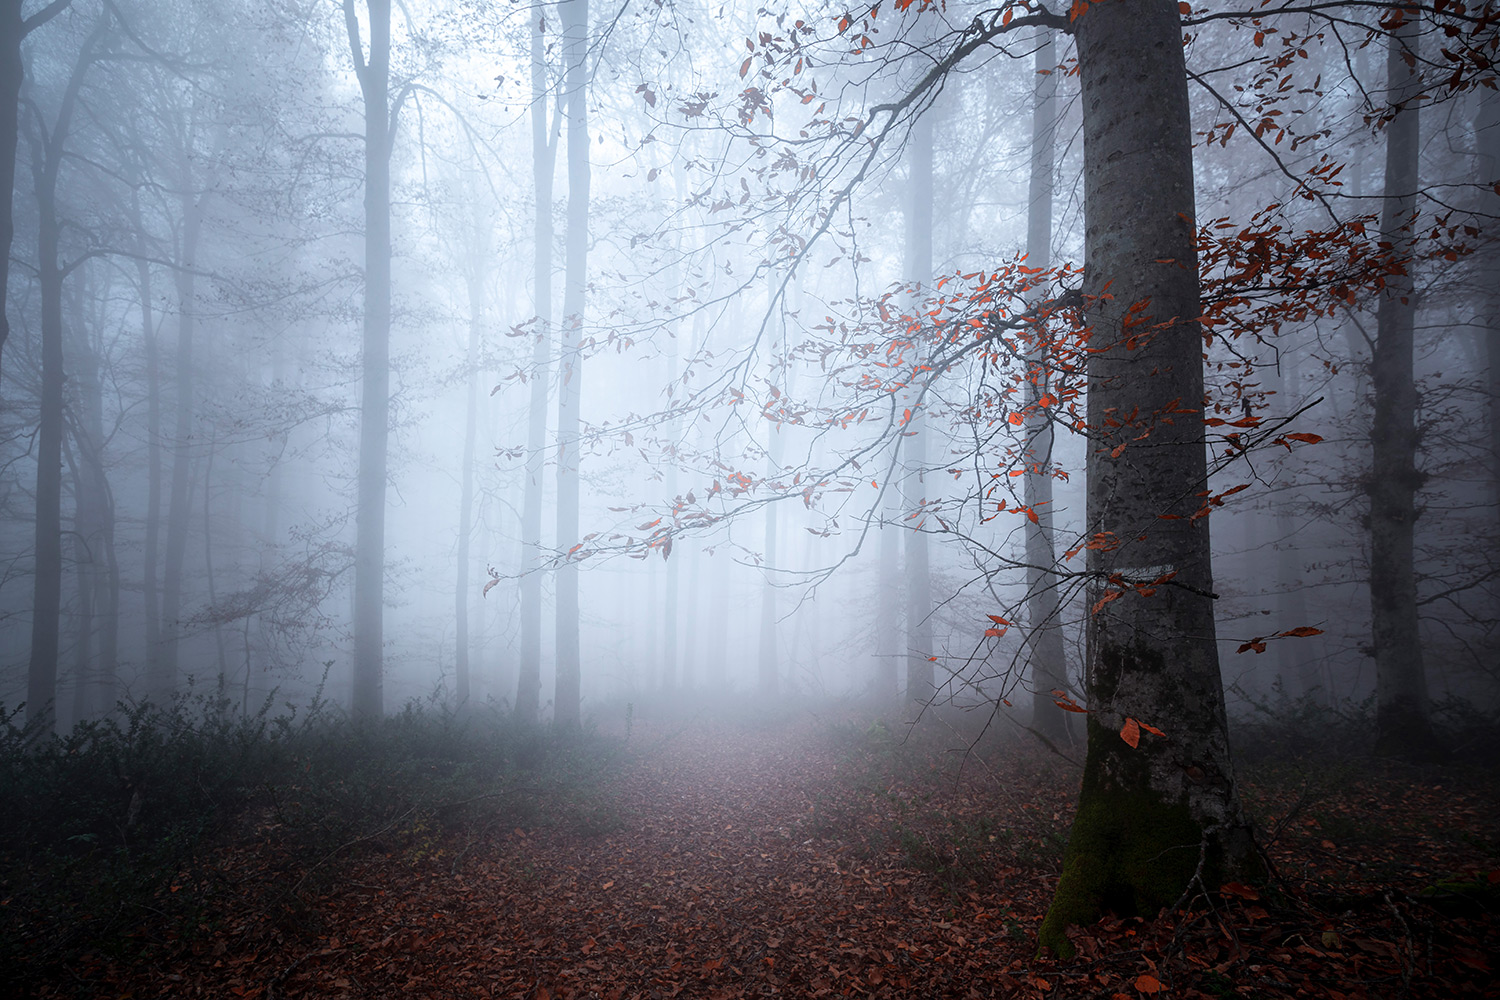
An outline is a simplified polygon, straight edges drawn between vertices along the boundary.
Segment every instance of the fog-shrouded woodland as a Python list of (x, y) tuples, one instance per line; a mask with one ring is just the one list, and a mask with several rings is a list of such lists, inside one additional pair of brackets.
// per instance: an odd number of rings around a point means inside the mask
[[(33, 995), (460, 996), (1479, 996), (1492, 986), (1500, 815), (1500, 338), (1500, 7), (1468, 1), (883, 0), (873, 5), (453, 0), (0, 0), (0, 666), (6, 951)], [(445, 959), (434, 932), (469, 943)]]

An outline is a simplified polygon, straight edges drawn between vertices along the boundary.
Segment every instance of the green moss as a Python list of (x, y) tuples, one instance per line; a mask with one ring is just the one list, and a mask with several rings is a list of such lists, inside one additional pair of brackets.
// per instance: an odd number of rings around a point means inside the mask
[[(1136, 758), (1140, 773), (1120, 775), (1113, 781), (1106, 780), (1101, 760), (1107, 739), (1119, 744), (1118, 738), (1089, 719), (1089, 751), (1078, 810), (1064, 856), (1063, 871), (1054, 899), (1039, 933), (1039, 946), (1068, 959), (1075, 952), (1065, 933), (1067, 926), (1092, 923), (1105, 910), (1121, 915), (1154, 915), (1160, 908), (1174, 904), (1190, 882), (1198, 864), (1203, 829), (1192, 818), (1185, 802), (1166, 803), (1149, 790), (1145, 778), (1143, 758)], [(1204, 871), (1210, 881), (1218, 876)]]

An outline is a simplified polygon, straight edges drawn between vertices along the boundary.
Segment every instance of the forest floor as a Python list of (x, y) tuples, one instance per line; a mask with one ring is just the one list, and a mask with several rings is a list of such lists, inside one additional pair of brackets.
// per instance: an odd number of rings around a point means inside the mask
[(672, 719), (637, 719), (586, 809), (568, 820), (405, 838), (346, 852), (335, 877), (307, 882), (294, 905), (263, 906), (276, 867), (273, 831), (220, 844), (222, 877), (244, 888), (243, 905), (205, 920), (195, 935), (153, 940), (131, 959), (92, 954), (43, 992), (142, 997), (523, 998), (750, 997), (1298, 997), (1367, 998), (1496, 996), (1497, 892), (1500, 884), (1500, 781), (1492, 764), (1417, 768), (1366, 759), (1262, 761), (1243, 768), (1246, 802), (1263, 831), (1279, 877), (1260, 889), (1234, 885), (1201, 898), (1193, 912), (1105, 921), (1074, 933), (1080, 956), (1067, 962), (1036, 956), (1035, 936), (1055, 884), (1078, 778), (1077, 767), (1028, 740), (986, 738), (978, 743), (935, 719), (907, 739), (884, 724), (803, 716), (744, 722), (686, 713)]

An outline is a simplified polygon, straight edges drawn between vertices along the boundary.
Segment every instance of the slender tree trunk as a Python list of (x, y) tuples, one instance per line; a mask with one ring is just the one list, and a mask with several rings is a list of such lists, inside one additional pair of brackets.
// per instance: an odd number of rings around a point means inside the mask
[[(668, 558), (665, 567), (665, 595), (663, 603), (663, 624), (664, 646), (661, 687), (665, 691), (671, 691), (678, 686), (679, 587), (680, 564), (684, 556), (680, 553), (677, 559)], [(665, 476), (665, 490), (669, 503), (673, 504), (672, 518), (675, 523), (678, 476), (676, 445), (680, 431), (679, 422), (675, 418), (668, 424), (669, 462)], [(671, 337), (666, 364), (669, 380), (675, 381), (679, 377), (677, 340)]]
[(344, 0), (346, 26), (364, 103), (365, 135), (365, 234), (360, 437), (357, 493), (354, 598), (353, 716), (367, 721), (383, 716), (383, 611), (387, 460), (389, 432), (389, 367), (391, 315), (391, 243), (390, 166), (393, 121), (388, 100), (391, 0), (367, 0), (370, 39), (367, 56), (361, 44), (353, 0)]
[[(590, 176), (588, 123), (586, 115), (589, 0), (562, 0), (561, 7), (567, 60), (565, 93), (568, 127), (567, 166), (569, 189), (564, 306), (565, 331), (559, 403), (559, 427), (557, 541), (559, 548), (579, 545), (579, 472), (582, 442), (580, 413), (585, 342), (584, 329)], [(557, 571), (557, 618), (554, 711), (557, 725), (567, 730), (581, 725), (581, 671), (579, 637), (579, 574), (577, 561), (569, 555)]]
[[(761, 695), (769, 697), (778, 693), (780, 669), (777, 642), (777, 627), (778, 609), (777, 590), (770, 572), (777, 564), (778, 525), (777, 521), (778, 505), (772, 501), (765, 506), (764, 538), (765, 580), (762, 585), (758, 658), (758, 690)], [(775, 477), (777, 470), (777, 461), (775, 457), (777, 440), (773, 438), (772, 457), (768, 461), (768, 476)], [(772, 430), (774, 436), (778, 431)]]
[[(1488, 422), (1493, 511), (1496, 520), (1491, 526), (1500, 539), (1500, 234), (1491, 233), (1489, 242), (1482, 251), (1480, 268), (1483, 279), (1482, 349), (1487, 362), (1489, 403)], [(1493, 215), (1500, 214), (1500, 194), (1494, 187), (1500, 183), (1500, 92), (1489, 88), (1479, 88), (1480, 109), (1475, 124), (1477, 134), (1479, 181), (1484, 210)]]
[(1414, 543), (1417, 493), (1424, 478), (1416, 466), (1419, 433), (1417, 423), (1418, 396), (1414, 375), (1415, 296), (1411, 258), (1418, 178), (1419, 112), (1415, 99), (1421, 87), (1414, 65), (1418, 40), (1418, 12), (1410, 11), (1388, 38), (1388, 102), (1395, 111), (1386, 133), (1386, 163), (1380, 239), (1390, 244), (1400, 272), (1389, 275), (1378, 308), (1376, 341), (1371, 366), (1374, 400), (1370, 494), (1370, 592), (1377, 681), (1377, 754), (1422, 758), (1435, 750), (1419, 632)]
[(516, 707), (516, 717), (531, 724), (537, 720), (540, 707), (542, 608), (542, 509), (552, 308), (552, 281), (554, 232), (552, 210), (555, 165), (560, 115), (555, 115), (549, 133), (547, 107), (548, 84), (543, 13), (540, 8), (532, 14), (531, 30), (532, 134), (532, 162), (535, 208), (534, 231), (533, 286), (537, 325), (533, 349), (522, 522), (523, 575), (520, 581), (521, 638)]
[[(929, 457), (925, 416), (915, 404), (903, 444), (906, 460), (903, 484), (908, 531), (905, 535), (905, 567), (907, 681), (906, 694), (908, 701), (920, 707), (929, 704), (935, 696), (928, 534), (924, 516), (919, 513), (925, 500), (925, 468)], [(935, 109), (930, 108), (914, 123), (909, 150), (910, 173), (905, 252), (906, 278), (915, 288), (914, 312), (925, 311), (922, 304), (931, 293), (933, 262), (932, 238), (933, 222), (933, 149)]]
[(48, 731), (54, 728), (62, 580), (61, 481), (64, 392), (65, 388), (62, 304), (63, 272), (58, 258), (60, 230), (56, 190), (60, 166), (78, 93), (92, 58), (93, 49), (102, 38), (107, 24), (102, 19), (81, 48), (49, 134), (44, 134), (40, 122), (30, 136), (38, 212), (38, 274), (41, 304), (41, 391), (37, 449), (34, 579), (31, 644), (28, 668), (26, 719)]
[(468, 292), (470, 311), (466, 364), (469, 374), (467, 388), (465, 428), (461, 476), (461, 491), (455, 591), (455, 670), (456, 698), (459, 706), (465, 705), (471, 697), (469, 615), (470, 588), (470, 571), (469, 564), (473, 525), (474, 459), (476, 447), (478, 411), (479, 352), (481, 327), (482, 291), (478, 274), (470, 273), (468, 283)]
[[(893, 483), (885, 486), (884, 501), (879, 512), (878, 567), (877, 583), (876, 660), (874, 674), (874, 697), (881, 702), (895, 701), (900, 693), (899, 676), (902, 582), (900, 568), (900, 546), (902, 539), (899, 529), (900, 520), (899, 491)], [(899, 465), (892, 467), (892, 474), (899, 477)], [(900, 463), (899, 449), (891, 461)]]
[[(1054, 446), (1054, 427), (1049, 406), (1041, 404), (1049, 390), (1051, 358), (1045, 340), (1048, 334), (1040, 331), (1028, 361), (1031, 371), (1025, 387), (1025, 403), (1034, 413), (1028, 421), (1024, 501), (1037, 517), (1024, 525), (1027, 569), (1027, 625), (1033, 695), (1032, 728), (1052, 740), (1069, 737), (1067, 715), (1057, 704), (1053, 692), (1067, 687), (1064, 641), (1061, 628), (1058, 582), (1054, 567), (1052, 454)], [(1055, 163), (1055, 130), (1057, 118), (1057, 60), (1051, 31), (1043, 33), (1034, 61), (1035, 73), (1030, 171), (1027, 250), (1029, 267), (1049, 269)]]
[[(1300, 483), (1303, 466), (1296, 451), (1282, 457), (1282, 469), (1287, 481), (1275, 508), (1277, 544), (1277, 570), (1278, 614), (1282, 630), (1309, 624), (1302, 554), (1296, 535), (1300, 524), (1298, 513), (1306, 507)], [(1319, 675), (1317, 660), (1311, 650), (1299, 640), (1279, 642), (1277, 646), (1278, 668), (1284, 690), (1294, 689), (1304, 698), (1324, 705), (1328, 700)], [(1301, 401), (1300, 350), (1295, 346), (1281, 353), (1284, 364), (1280, 393), (1285, 415), (1293, 412)]]
[[(145, 658), (150, 672), (160, 653), (161, 596), (158, 575), (160, 560), (160, 518), (162, 483), (161, 389), (160, 354), (153, 315), (150, 264), (138, 257), (137, 263), (147, 395), (147, 500), (144, 521), (143, 581), (145, 645)], [(140, 229), (140, 218), (137, 212), (136, 223)]]
[(6, 310), (10, 253), (14, 236), (13, 199), (19, 131), (19, 97), (24, 78), (24, 66), (21, 50), (24, 29), (22, 15), (23, 0), (0, 0), (0, 353), (8, 339), (9, 325)]
[[(1254, 844), (1236, 794), (1215, 638), (1208, 518), (1195, 516), (1207, 482), (1200, 327), (1190, 120), (1179, 11), (1174, 0), (1093, 3), (1075, 21), (1081, 82), (1084, 143), (1085, 299), (1093, 353), (1089, 366), (1088, 532), (1097, 540), (1087, 555), (1093, 588), (1088, 629), (1088, 747), (1080, 797), (1053, 904), (1040, 930), (1039, 945), (1070, 956), (1067, 925), (1092, 922), (1105, 908), (1124, 914), (1151, 914), (1174, 903), (1200, 872), (1204, 890), (1212, 891), (1226, 875), (1254, 871)], [(1114, 574), (1149, 585), (1118, 595), (1105, 581)], [(1158, 726), (1165, 736), (1133, 729), (1131, 723)]]
[(183, 217), (178, 270), (174, 273), (179, 312), (178, 335), (175, 357), (175, 421), (171, 485), (167, 511), (159, 655), (152, 659), (147, 695), (161, 703), (169, 701), (176, 689), (179, 666), (180, 620), (182, 612), (186, 550), (191, 520), (190, 508), (193, 424), (195, 407), (194, 340), (196, 329), (196, 285), (195, 278), (196, 252), (201, 232), (202, 212), (201, 197), (188, 193), (182, 200)]

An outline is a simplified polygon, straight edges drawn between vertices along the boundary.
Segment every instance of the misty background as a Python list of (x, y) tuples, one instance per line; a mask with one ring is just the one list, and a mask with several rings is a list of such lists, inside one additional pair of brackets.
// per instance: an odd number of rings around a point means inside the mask
[[(1054, 688), (1083, 701), (1085, 574), (1083, 380), (1064, 366), (1028, 399), (1024, 359), (999, 353), (924, 372), (911, 318), (966, 324), (972, 300), (944, 295), (1003, 274), (1011, 307), (1077, 287), (1084, 249), (1078, 108), (1068, 40), (1009, 35), (917, 103), (881, 117), (928, 70), (940, 41), (980, 9), (888, 10), (836, 31), (837, 10), (694, 4), (542, 5), (439, 2), (395, 6), (387, 45), (364, 3), (135, 3), (9, 4), (6, 40), (21, 56), (10, 254), (0, 384), (0, 702), (38, 714), (51, 691), (59, 726), (187, 689), (222, 692), (244, 711), (316, 692), (366, 714), (429, 697), (560, 719), (664, 691), (791, 696), (872, 694), (960, 704), (1052, 702)], [(1375, 693), (1369, 582), (1373, 303), (1350, 292), (1346, 308), (1279, 314), (1274, 328), (1222, 326), (1207, 344), (1217, 635), (1232, 714), (1299, 697), (1342, 711)], [(1500, 607), (1494, 249), (1480, 226), (1495, 212), (1500, 110), (1493, 87), (1440, 92), (1422, 110), (1418, 210), (1443, 248), (1414, 267), (1419, 492), (1415, 568), (1426, 679), (1434, 704), (1496, 708)], [(1289, 234), (1378, 214), (1384, 188), (1386, 56), (1354, 21), (1282, 68), (1269, 102), (1236, 70), (1279, 41), (1235, 22), (1201, 24), (1191, 41), (1198, 221), (1206, 232)], [(1060, 640), (1051, 678), (1031, 674), (1039, 635)], [(1046, 577), (1026, 545), (1032, 524), (1048, 538)], [(1247, 273), (1243, 258), (1204, 258), (1209, 275)], [(1026, 602), (1041, 590), (1055, 597), (1042, 623)], [(1438, 80), (1436, 41), (1420, 69)], [(1051, 216), (1036, 243), (1038, 198)]]

